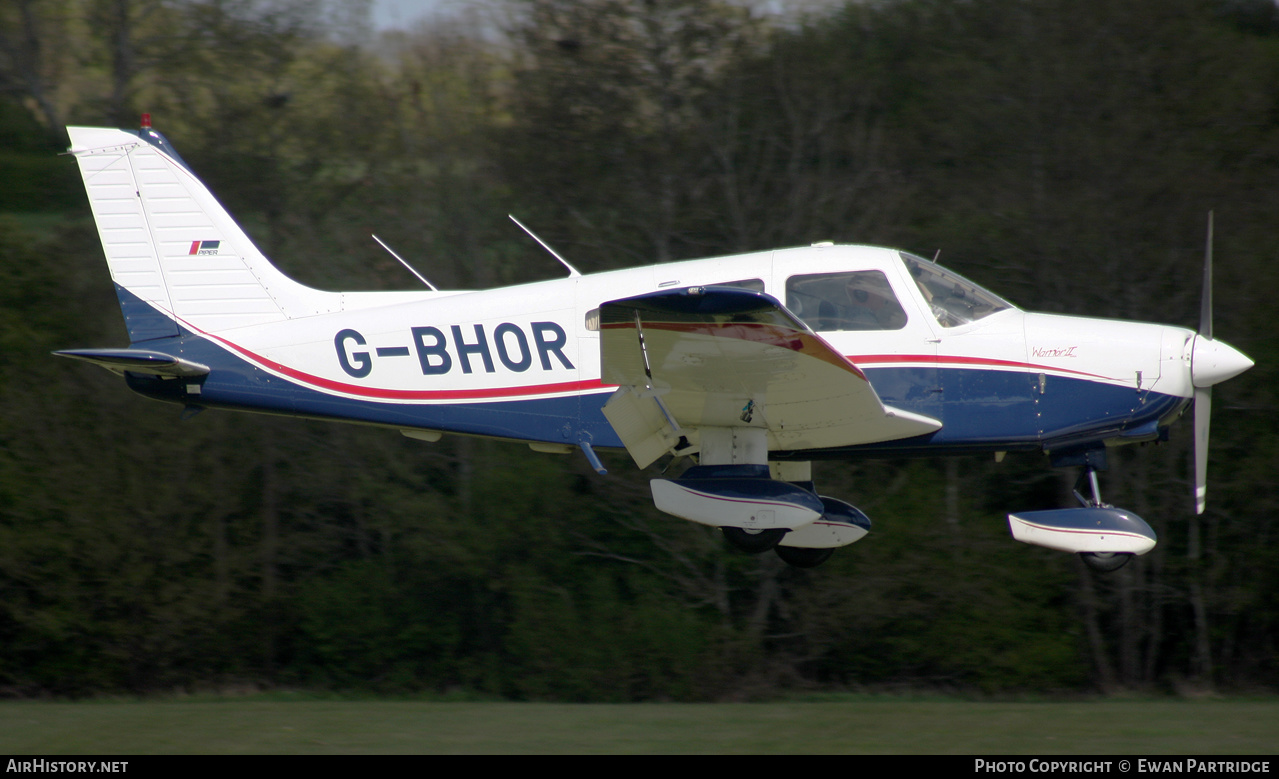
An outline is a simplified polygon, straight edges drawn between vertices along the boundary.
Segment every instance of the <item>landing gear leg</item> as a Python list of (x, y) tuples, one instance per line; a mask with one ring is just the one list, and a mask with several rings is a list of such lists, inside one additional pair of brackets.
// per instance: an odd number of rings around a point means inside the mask
[[(1112, 506), (1103, 502), (1101, 498), (1097, 470), (1091, 466), (1085, 466), (1084, 470), (1077, 481), (1072, 491), (1083, 507), (1088, 508), (1100, 507), (1107, 508)], [(1087, 482), (1090, 489), (1091, 499), (1085, 497), (1079, 490)]]
[[(1085, 508), (1111, 508), (1112, 505), (1102, 502), (1096, 468), (1089, 464), (1085, 466), (1083, 471), (1073, 490), (1075, 496)], [(1132, 558), (1133, 554), (1110, 552), (1101, 553), (1083, 552), (1078, 555), (1086, 566), (1097, 572), (1106, 573), (1115, 571), (1126, 565)], [(1090, 488), (1090, 498), (1086, 498), (1080, 491), (1083, 486)]]

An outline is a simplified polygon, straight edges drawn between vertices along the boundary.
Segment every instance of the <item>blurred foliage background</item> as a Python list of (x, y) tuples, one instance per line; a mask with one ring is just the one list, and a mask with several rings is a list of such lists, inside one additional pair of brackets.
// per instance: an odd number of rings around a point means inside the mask
[[(1006, 695), (1141, 691), (1187, 694), (1274, 689), (1279, 618), (1279, 532), (1276, 505), (1278, 344), (1268, 308), (1279, 295), (1279, 15), (1271, 0), (879, 0), (778, 14), (774, 4), (688, 0), (491, 0), (406, 29), (372, 30), (368, 3), (315, 0), (5, 0), (0, 18), (0, 696), (58, 696), (289, 687), (564, 701), (747, 700), (808, 690), (923, 689)], [(825, 240), (892, 245), (931, 256), (1030, 309), (1196, 325), (1206, 213), (1217, 213), (1216, 332), (1256, 360), (1255, 369), (1217, 389), (1208, 513), (1192, 515), (1187, 424), (1167, 444), (1112, 452), (1105, 497), (1144, 516), (1160, 534), (1160, 546), (1113, 576), (1094, 576), (1072, 557), (1011, 542), (1004, 513), (1065, 505), (1075, 474), (1049, 470), (1042, 456), (817, 464), (821, 490), (855, 502), (875, 520), (875, 533), (811, 572), (727, 550), (717, 532), (656, 513), (643, 474), (621, 453), (598, 478), (581, 458), (533, 454), (521, 446), (451, 437), (430, 445), (381, 430), (211, 411), (182, 421), (179, 410), (134, 396), (106, 372), (50, 358), (51, 349), (125, 344), (126, 336), (66, 139), (65, 124), (134, 126), (144, 110), (285, 272), (314, 287), (388, 289), (418, 284), (368, 238), (375, 231), (441, 286), (477, 288), (545, 278), (560, 271), (505, 218), (516, 213), (585, 272)]]

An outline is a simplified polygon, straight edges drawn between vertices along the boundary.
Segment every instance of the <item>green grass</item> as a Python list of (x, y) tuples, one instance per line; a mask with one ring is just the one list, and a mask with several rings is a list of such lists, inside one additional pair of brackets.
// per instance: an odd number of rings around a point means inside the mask
[(599, 705), (454, 702), (230, 699), (221, 701), (103, 702), (0, 702), (0, 754), (64, 755), (77, 754), (155, 754), (574, 753), (732, 753), (1049, 754), (1198, 755), (1221, 754), (1273, 754), (1279, 746), (1279, 701), (1108, 701), (1055, 703), (919, 702), (852, 698), (845, 701), (741, 704), (653, 704)]

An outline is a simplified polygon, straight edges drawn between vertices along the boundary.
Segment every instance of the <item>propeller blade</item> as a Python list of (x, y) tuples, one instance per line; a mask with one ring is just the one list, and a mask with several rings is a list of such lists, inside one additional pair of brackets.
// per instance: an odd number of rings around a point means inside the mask
[[(1196, 515), (1202, 514), (1206, 507), (1206, 478), (1208, 458), (1212, 388), (1210, 384), (1204, 387), (1194, 387), (1194, 435), (1193, 440), (1194, 462), (1194, 479), (1193, 483)], [(1212, 264), (1213, 252), (1214, 212), (1210, 210), (1208, 216), (1207, 235), (1206, 239), (1199, 330), (1195, 345), (1205, 340), (1211, 341), (1213, 334)], [(1194, 374), (1192, 361), (1192, 384)]]
[(1210, 210), (1208, 221), (1199, 330), (1192, 346), (1190, 373), (1194, 400), (1194, 490), (1196, 514), (1203, 514), (1206, 504), (1206, 479), (1209, 445), (1209, 435), (1213, 385), (1229, 379), (1253, 367), (1254, 361), (1228, 344), (1213, 340), (1213, 304), (1212, 281), (1214, 214)]
[(1194, 491), (1196, 514), (1202, 514), (1206, 506), (1206, 478), (1208, 459), (1212, 390), (1211, 386), (1202, 388), (1194, 388)]
[(1208, 215), (1208, 221), (1203, 278), (1203, 288), (1199, 329), (1199, 336), (1211, 340), (1213, 336), (1212, 318), (1213, 306), (1212, 283), (1212, 270), (1213, 252), (1214, 214), (1211, 210)]

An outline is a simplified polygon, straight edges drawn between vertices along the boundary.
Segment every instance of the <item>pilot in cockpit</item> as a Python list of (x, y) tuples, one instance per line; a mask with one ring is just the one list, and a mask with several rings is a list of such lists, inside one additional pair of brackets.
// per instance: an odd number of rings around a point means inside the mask
[(857, 330), (889, 330), (901, 328), (905, 322), (905, 315), (882, 274), (878, 273), (854, 273), (848, 277), (845, 290), (847, 302), (842, 313), (844, 329)]
[(906, 316), (883, 273), (879, 271), (856, 271), (794, 277), (787, 282), (788, 306), (816, 331), (866, 331), (899, 329), (906, 324)]

